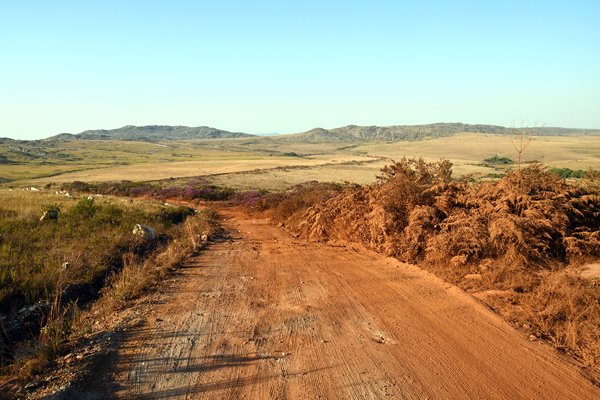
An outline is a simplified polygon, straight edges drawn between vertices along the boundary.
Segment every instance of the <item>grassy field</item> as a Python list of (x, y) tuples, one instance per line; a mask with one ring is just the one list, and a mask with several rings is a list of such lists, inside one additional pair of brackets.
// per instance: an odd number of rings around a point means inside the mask
[[(94, 303), (92, 322), (100, 315), (108, 315), (123, 307), (180, 265), (183, 260), (206, 245), (205, 237), (212, 236), (217, 230), (216, 214), (210, 210), (196, 211), (190, 207), (166, 205), (162, 202), (139, 199), (126, 199), (107, 196), (82, 196), (77, 198), (47, 191), (0, 189), (0, 313), (2, 317), (2, 331), (0, 337), (0, 385), (15, 378), (26, 381), (54, 366), (57, 358), (91, 329), (91, 325), (82, 325), (78, 318)], [(153, 233), (135, 234), (133, 230), (137, 223), (152, 227)], [(48, 215), (48, 209), (57, 211), (51, 218), (39, 219), (43, 215)]]
[(365, 162), (351, 162), (307, 167), (267, 169), (258, 171), (249, 171), (211, 176), (207, 178), (214, 185), (230, 187), (241, 190), (249, 190), (258, 188), (271, 191), (277, 191), (284, 190), (294, 185), (305, 182), (313, 181), (343, 183), (347, 182), (363, 184), (367, 184), (374, 181), (380, 170), (385, 165), (390, 163), (385, 160), (376, 159)]
[[(93, 182), (127, 180), (143, 181), (196, 176), (205, 176), (213, 183), (242, 189), (257, 188), (272, 190), (284, 189), (292, 185), (310, 180), (363, 183), (372, 182), (383, 165), (403, 157), (422, 157), (429, 162), (445, 158), (454, 162), (454, 176), (472, 175), (476, 178), (497, 177), (515, 165), (492, 165), (484, 163), (485, 159), (495, 156), (517, 159), (511, 137), (499, 135), (464, 133), (437, 139), (383, 143), (296, 143), (270, 138), (252, 138), (155, 143), (103, 141), (31, 142), (20, 144), (0, 143), (0, 180), (12, 180), (11, 185), (42, 185), (50, 182), (59, 183), (75, 181)], [(535, 137), (524, 154), (524, 161), (539, 161), (550, 167), (567, 167), (573, 169), (600, 169), (600, 136), (546, 136)], [(22, 150), (16, 150), (15, 146), (22, 146)]]
[[(482, 160), (496, 155), (508, 157), (516, 161), (516, 153), (510, 136), (465, 133), (449, 137), (431, 140), (411, 142), (380, 143), (360, 145), (354, 150), (376, 156), (382, 156), (397, 159), (404, 157), (422, 157), (427, 160), (434, 161), (444, 158), (448, 159), (455, 164), (455, 174), (475, 173), (484, 174), (493, 172), (493, 168), (481, 166)], [(525, 152), (523, 161), (537, 161), (552, 167), (568, 167), (574, 169), (600, 168), (600, 136), (544, 136), (534, 138)]]
[(253, 160), (270, 156), (267, 154), (247, 151), (223, 150), (196, 145), (195, 143), (167, 143), (163, 144), (139, 142), (97, 141), (72, 141), (38, 145), (30, 143), (22, 146), (21, 151), (17, 151), (14, 144), (9, 145), (5, 143), (0, 145), (0, 157), (4, 157), (5, 162), (0, 165), (0, 179), (19, 180), (53, 176), (71, 172), (142, 164), (147, 163), (157, 164), (198, 160), (208, 161), (213, 160), (236, 160), (240, 159)]
[(197, 161), (150, 163), (142, 163), (125, 166), (93, 169), (68, 173), (56, 176), (25, 181), (29, 184), (39, 185), (51, 182), (57, 183), (77, 181), (94, 182), (126, 180), (141, 181), (147, 181), (186, 177), (215, 175), (275, 168), (285, 166), (289, 167), (300, 166), (310, 167), (359, 161), (371, 160), (368, 157), (344, 154), (319, 155), (308, 157), (275, 157), (249, 158), (244, 154), (226, 154), (225, 156), (208, 159), (199, 156)]
[[(108, 197), (89, 198), (85, 196), (78, 199), (45, 192), (36, 192), (20, 190), (0, 190), (0, 299), (0, 310), (7, 311), (42, 300), (47, 301), (54, 293), (57, 284), (89, 284), (121, 262), (119, 254), (127, 249), (131, 252), (137, 245), (136, 238), (131, 232), (136, 223), (153, 226), (156, 232), (171, 236), (176, 228), (175, 219), (187, 217), (175, 215), (178, 209), (164, 206), (157, 202), (143, 201), (130, 202)], [(57, 217), (41, 221), (40, 217), (49, 209), (59, 210)], [(70, 267), (64, 268), (66, 262)]]
[[(389, 143), (369, 143), (333, 148), (331, 143), (326, 145), (328, 150), (359, 155), (367, 155), (381, 159), (366, 163), (351, 163), (340, 165), (315, 166), (308, 169), (283, 169), (232, 173), (225, 175), (208, 177), (210, 181), (220, 185), (225, 185), (240, 189), (259, 188), (270, 190), (280, 190), (305, 181), (316, 180), (327, 182), (349, 182), (362, 184), (374, 181), (384, 165), (389, 164), (389, 160), (398, 160), (404, 157), (422, 157), (428, 161), (436, 161), (442, 159), (448, 159), (454, 163), (453, 172), (455, 178), (470, 174), (477, 178), (492, 177), (503, 174), (506, 170), (515, 168), (515, 164), (505, 165), (485, 165), (484, 160), (494, 156), (506, 157), (516, 160), (516, 153), (510, 137), (497, 135), (471, 134), (466, 133), (438, 139)], [(524, 154), (523, 161), (539, 161), (550, 167), (565, 167), (573, 169), (600, 169), (600, 136), (572, 136), (566, 137), (554, 136), (552, 137), (535, 137)]]
[[(294, 157), (290, 153), (308, 157), (336, 153), (343, 154), (338, 151), (339, 145), (332, 144), (322, 145), (306, 143), (294, 144), (279, 142), (266, 138), (242, 138), (244, 139), (200, 140), (176, 142), (173, 141), (158, 143), (123, 141), (81, 141), (23, 142), (0, 140), (0, 180), (24, 180), (55, 176), (66, 173), (103, 168), (110, 168), (143, 164), (181, 163), (191, 161), (215, 162), (270, 160), (266, 165), (272, 165), (277, 160), (292, 158), (301, 165), (302, 158)], [(181, 169), (177, 169), (180, 173), (184, 173)], [(281, 165), (287, 165), (284, 160)], [(126, 168), (122, 173), (128, 173)]]

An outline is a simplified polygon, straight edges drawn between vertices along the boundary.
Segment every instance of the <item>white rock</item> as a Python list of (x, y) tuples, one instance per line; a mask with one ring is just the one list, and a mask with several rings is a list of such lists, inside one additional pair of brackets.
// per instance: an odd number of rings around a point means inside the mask
[(145, 240), (151, 240), (155, 238), (156, 237), (155, 230), (152, 228), (148, 226), (140, 224), (136, 224), (132, 232), (135, 236), (139, 236)]

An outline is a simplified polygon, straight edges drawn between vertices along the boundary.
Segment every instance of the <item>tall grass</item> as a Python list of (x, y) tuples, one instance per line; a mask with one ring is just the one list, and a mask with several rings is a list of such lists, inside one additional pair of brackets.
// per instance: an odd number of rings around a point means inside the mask
[[(84, 196), (78, 199), (40, 192), (2, 190), (0, 194), (0, 283), (0, 311), (4, 317), (3, 324), (12, 324), (1, 332), (0, 342), (6, 347), (24, 339), (38, 340), (35, 346), (47, 362), (58, 354), (69, 330), (68, 326), (73, 308), (70, 304), (85, 302), (97, 297), (103, 286), (110, 284), (116, 288), (115, 293), (119, 299), (125, 301), (139, 294), (151, 281), (147, 269), (135, 270), (140, 265), (164, 266), (173, 264), (156, 261), (162, 254), (173, 253), (176, 246), (169, 245), (185, 237), (190, 230), (187, 226), (194, 210), (188, 207), (165, 206), (154, 202), (131, 202), (113, 198)], [(157, 238), (148, 241), (133, 235), (132, 229), (137, 224), (150, 225), (157, 233)], [(21, 327), (17, 313), (22, 307), (39, 303), (43, 305), (34, 307), (30, 319), (35, 320)], [(11, 349), (1, 348), (0, 364), (5, 365), (11, 361)], [(57, 218), (39, 219), (48, 209), (59, 210)], [(123, 269), (127, 271), (122, 276), (118, 273)]]
[[(77, 200), (27, 192), (0, 192), (2, 204), (0, 208), (0, 310), (7, 312), (41, 300), (48, 301), (55, 291), (59, 276), (63, 276), (65, 285), (90, 284), (110, 270), (123, 264), (120, 254), (130, 249), (139, 249), (139, 240), (131, 235), (133, 225), (140, 223), (152, 226), (167, 238), (174, 233), (174, 226), (190, 215), (190, 208), (167, 207), (141, 203), (131, 206), (117, 200), (85, 198)], [(39, 221), (46, 207), (51, 203), (59, 204), (61, 212), (56, 220)]]
[(146, 258), (142, 258), (133, 253), (127, 253), (123, 255), (123, 268), (113, 276), (110, 283), (105, 290), (105, 294), (100, 306), (110, 310), (118, 308), (135, 298), (162, 278), (171, 271), (178, 267), (191, 255), (203, 248), (207, 243), (206, 239), (213, 237), (218, 231), (217, 217), (215, 212), (211, 210), (202, 210), (192, 217), (187, 219), (182, 225), (176, 237), (168, 246)]

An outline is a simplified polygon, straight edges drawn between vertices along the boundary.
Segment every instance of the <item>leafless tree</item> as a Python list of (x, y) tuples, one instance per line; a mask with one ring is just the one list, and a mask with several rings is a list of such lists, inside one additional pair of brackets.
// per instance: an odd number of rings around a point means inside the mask
[(514, 129), (513, 127), (511, 142), (517, 153), (518, 170), (521, 171), (521, 167), (522, 159), (523, 154), (533, 139), (531, 132), (527, 132), (523, 129)]

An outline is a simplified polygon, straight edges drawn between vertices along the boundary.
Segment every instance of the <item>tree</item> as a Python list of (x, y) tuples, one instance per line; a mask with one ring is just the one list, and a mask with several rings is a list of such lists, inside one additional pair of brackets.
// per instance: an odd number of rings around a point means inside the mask
[(525, 151), (533, 139), (531, 133), (526, 133), (524, 129), (515, 130), (513, 127), (511, 141), (517, 153), (518, 171), (520, 172), (521, 170), (522, 156)]

